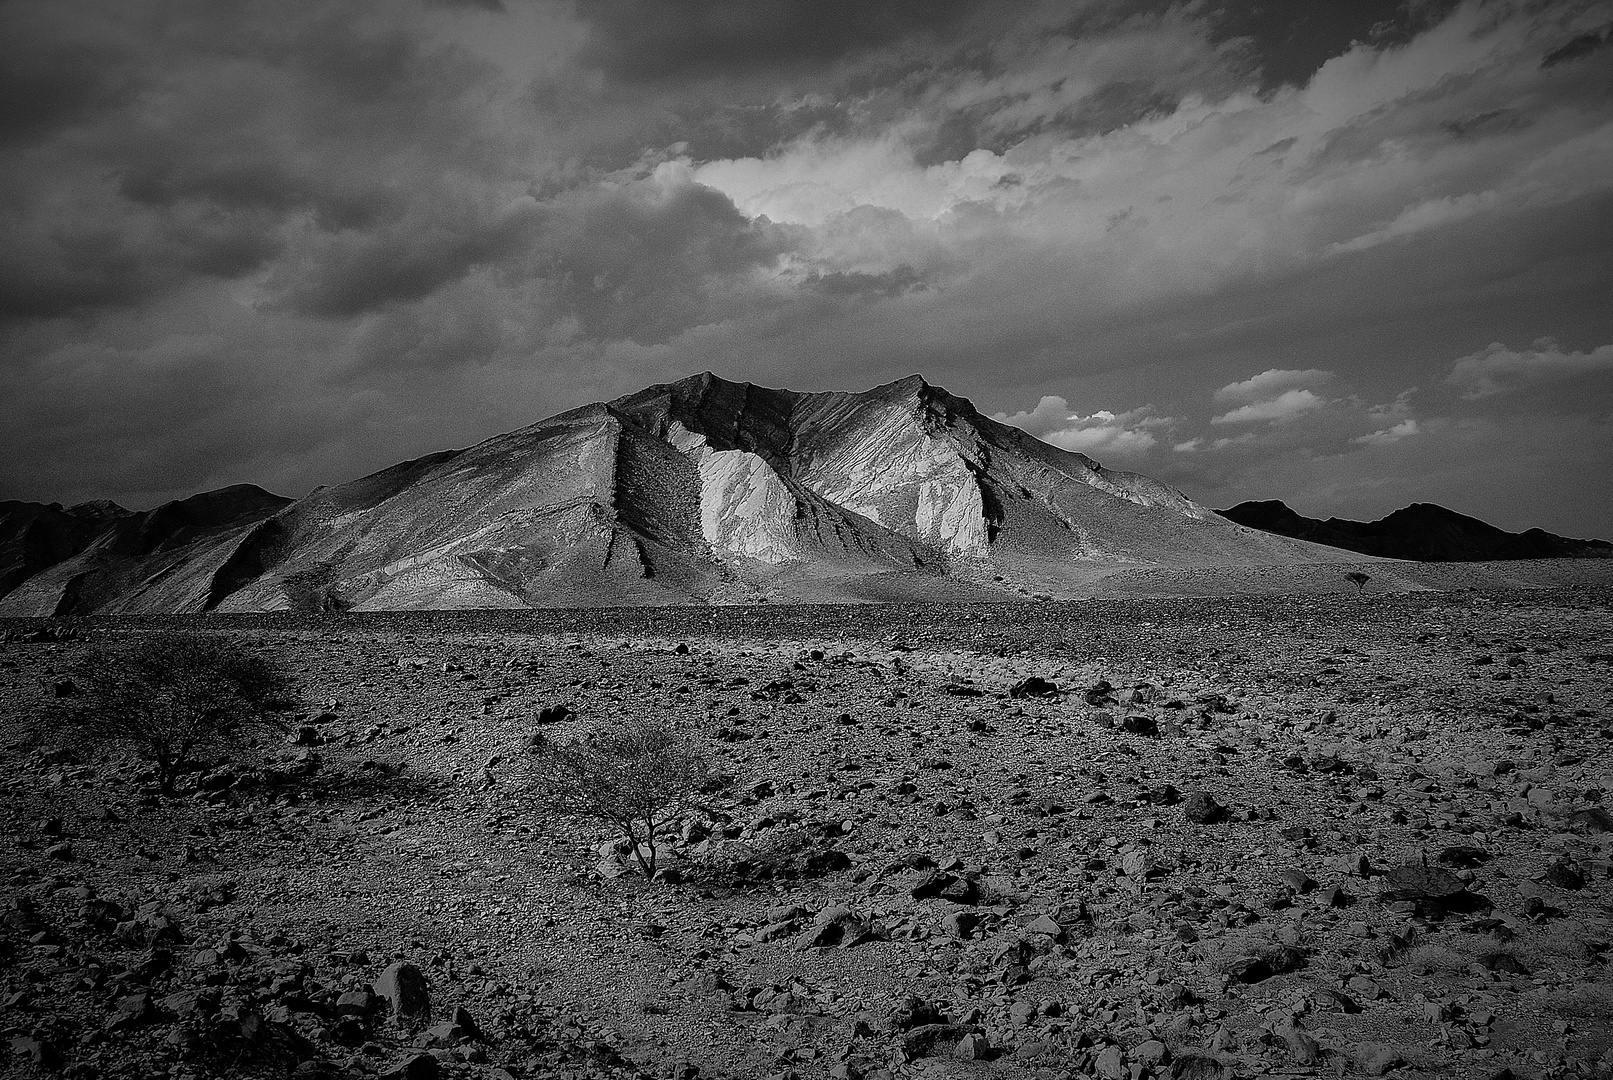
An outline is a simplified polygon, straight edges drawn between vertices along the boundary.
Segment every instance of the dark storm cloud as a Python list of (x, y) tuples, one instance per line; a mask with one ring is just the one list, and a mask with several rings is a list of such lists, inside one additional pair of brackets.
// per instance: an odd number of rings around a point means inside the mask
[(737, 75), (831, 63), (851, 53), (870, 51), (917, 35), (952, 36), (968, 21), (980, 15), (980, 6), (970, 0), (883, 0), (878, 4), (859, 0), (582, 0), (577, 8), (592, 30), (581, 60), (624, 82)]
[(1613, 41), (1613, 30), (1582, 34), (1547, 53), (1541, 61), (1541, 68), (1549, 68), (1561, 63), (1566, 63), (1589, 57)]
[(828, 273), (815, 272), (803, 280), (803, 286), (830, 296), (858, 297), (866, 299), (886, 299), (927, 288), (924, 278), (911, 266), (903, 264), (885, 273), (875, 274), (837, 271)]
[(563, 313), (575, 318), (583, 335), (597, 339), (620, 338), (643, 344), (661, 341), (688, 327), (724, 316), (724, 295), (719, 282), (742, 279), (752, 271), (773, 266), (793, 243), (786, 232), (765, 222), (750, 221), (721, 193), (666, 173), (605, 192), (580, 194), (561, 200), (548, 210), (548, 226), (541, 244), (546, 265), (543, 277), (557, 288)]
[[(1607, 426), (1582, 423), (1584, 388), (1601, 388), (1613, 324), (1599, 300), (1612, 273), (1606, 18), (1592, 2), (1300, 5), (1258, 2), (822, 3), (756, 2), (229, 4), (182, 0), (13, 0), (0, 6), (0, 69), (24, 107), (0, 116), (0, 197), (18, 211), (0, 222), (0, 454), (0, 494), (152, 499), (211, 484), (250, 480), (294, 493), (696, 370), (813, 390), (867, 385), (916, 370), (1006, 416), (1034, 417), (1065, 443), (1180, 481), (1204, 499), (1302, 495), (1366, 516), (1378, 491), (1439, 499), (1407, 477), (1465, 491), (1454, 470), (1481, 452), (1543, 468)], [(1302, 398), (1215, 402), (1215, 390), (1277, 372), (1336, 372)]]
[[(234, 279), (255, 273), (288, 250), (310, 278), (287, 292), (295, 305), (324, 314), (357, 312), (390, 296), (417, 297), (489, 256), (498, 243), (478, 235), (443, 239), (430, 211), (457, 212), (465, 187), (486, 184), (500, 151), (461, 98), (491, 75), (486, 65), (395, 28), (367, 28), (341, 11), (294, 5), (269, 19), (249, 10), (200, 6), (172, 11), (168, 20), (143, 19), (140, 6), (129, 9), (120, 50), (80, 43), (86, 32), (69, 16), (39, 5), (25, 9), (39, 42), (39, 70), (56, 65), (63, 85), (83, 82), (84, 90), (58, 95), (27, 128), (35, 143), (6, 184), (26, 212), (3, 225), (5, 253), (0, 256), (0, 313), (15, 318), (53, 317), (137, 304), (200, 277)], [(406, 223), (426, 238), (407, 245), (361, 232)], [(421, 160), (454, 153), (467, 170), (460, 181), (442, 174)], [(302, 256), (308, 248), (323, 249), (329, 262), (310, 266)], [(116, 18), (98, 36), (113, 38)]]
[(14, 45), (5, 51), (5, 62), (0, 68), (0, 145), (31, 143), (62, 129), (121, 106), (142, 87), (139, 73), (131, 68), (128, 56), (106, 44), (89, 42), (59, 43), (37, 50), (19, 48), (22, 28), (12, 24), (0, 31), (9, 33)]
[(313, 238), (306, 257), (278, 269), (266, 285), (276, 301), (300, 313), (324, 317), (347, 317), (361, 314), (391, 303), (420, 300), (478, 267), (494, 263), (528, 248), (539, 220), (529, 204), (489, 219), (456, 220), (439, 208), (434, 213), (413, 213), (381, 229), (344, 229)]
[(1420, 2), (1413, 0), (1352, 0), (1346, 3), (1275, 3), (1225, 4), (1214, 19), (1217, 35), (1224, 38), (1247, 38), (1267, 90), (1282, 85), (1303, 85), (1324, 63), (1360, 42), (1380, 46), (1401, 44), (1439, 20), (1455, 5), (1455, 0)]

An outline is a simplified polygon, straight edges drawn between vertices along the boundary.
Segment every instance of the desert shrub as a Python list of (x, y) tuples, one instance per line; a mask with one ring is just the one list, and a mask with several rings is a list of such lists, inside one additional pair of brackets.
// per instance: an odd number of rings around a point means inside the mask
[(541, 807), (552, 813), (609, 824), (626, 840), (646, 878), (655, 875), (657, 857), (656, 841), (705, 795), (711, 795), (725, 787), (728, 779), (716, 770), (705, 751), (684, 733), (655, 718), (639, 717), (619, 721), (568, 743), (546, 740), (533, 749), (535, 771), (533, 789)]
[(1438, 943), (1431, 943), (1416, 946), (1404, 955), (1404, 965), (1415, 972), (1425, 975), (1460, 973), (1472, 962), (1472, 958), (1449, 947)]
[(285, 677), (277, 666), (226, 638), (177, 633), (142, 634), (137, 640), (93, 647), (74, 669), (74, 693), (65, 704), (63, 724), (77, 741), (92, 749), (121, 747), (153, 765), (162, 793), (172, 795), (177, 777), (201, 755), (235, 747), (254, 730), (273, 722), (270, 706), (285, 695)]
[(1345, 575), (1347, 581), (1356, 585), (1359, 596), (1363, 592), (1365, 585), (1371, 580), (1371, 576), (1361, 571), (1353, 571)]

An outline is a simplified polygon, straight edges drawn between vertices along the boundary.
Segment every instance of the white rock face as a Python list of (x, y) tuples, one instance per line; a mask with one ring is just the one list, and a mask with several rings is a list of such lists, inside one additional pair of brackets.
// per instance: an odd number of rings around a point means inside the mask
[(800, 558), (802, 554), (794, 524), (797, 507), (795, 498), (773, 468), (759, 456), (740, 450), (714, 451), (703, 434), (693, 432), (676, 420), (668, 427), (668, 442), (697, 462), (701, 482), (700, 513), (703, 537), (718, 552), (776, 564)]
[(916, 535), (958, 552), (968, 554), (983, 553), (988, 545), (982, 498), (978, 484), (960, 462), (952, 474), (927, 480), (920, 485), (915, 518)]
[(921, 431), (911, 413), (894, 407), (879, 422), (833, 453), (815, 461), (801, 482), (817, 494), (889, 528), (961, 554), (983, 555), (988, 547), (983, 502), (978, 484), (952, 446)]
[(702, 487), (700, 503), (702, 530), (706, 541), (720, 551), (775, 564), (801, 557), (801, 550), (795, 528), (796, 500), (778, 474), (761, 457), (741, 450), (706, 451), (698, 463)]

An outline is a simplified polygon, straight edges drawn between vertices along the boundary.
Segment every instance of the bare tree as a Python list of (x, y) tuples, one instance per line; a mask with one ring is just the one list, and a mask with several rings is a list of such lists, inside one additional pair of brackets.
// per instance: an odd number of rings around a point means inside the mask
[(654, 876), (659, 854), (655, 841), (694, 805), (698, 795), (713, 793), (724, 787), (729, 779), (717, 771), (704, 751), (683, 733), (655, 718), (638, 717), (620, 721), (569, 743), (545, 741), (534, 749), (535, 771), (534, 793), (545, 810), (567, 816), (609, 823), (626, 839), (645, 878)]
[(1362, 594), (1365, 584), (1371, 580), (1371, 576), (1361, 571), (1352, 571), (1345, 575), (1346, 579), (1356, 585), (1358, 590), (1358, 595)]
[(228, 638), (176, 633), (143, 634), (137, 641), (94, 647), (74, 669), (75, 694), (68, 700), (63, 723), (81, 742), (94, 747), (124, 747), (154, 765), (161, 793), (172, 795), (177, 778), (198, 753), (235, 746), (248, 732), (271, 721), (270, 704), (285, 693), (286, 683), (280, 668)]

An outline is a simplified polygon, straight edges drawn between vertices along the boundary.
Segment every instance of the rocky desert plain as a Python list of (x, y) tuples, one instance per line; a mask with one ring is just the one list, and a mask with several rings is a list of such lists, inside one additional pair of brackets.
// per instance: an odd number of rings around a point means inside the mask
[[(5, 829), (0, 1005), (9, 1076), (118, 1077), (1037, 1077), (1564, 1077), (1613, 1075), (1609, 792), (1613, 792), (1613, 586), (1604, 561), (1412, 568), (1439, 587), (1355, 590), (1332, 565), (1313, 573), (1308, 594), (1096, 598), (1054, 602), (111, 617), (9, 621), (0, 656)], [(258, 754), (204, 763), (165, 797), (136, 761), (66, 748), (54, 718), (86, 648), (175, 627), (263, 653), (293, 673), (296, 703)], [(636, 873), (608, 829), (544, 814), (530, 797), (530, 746), (633, 715), (658, 715), (690, 732), (734, 781), (727, 795), (683, 820), (654, 881)]]

